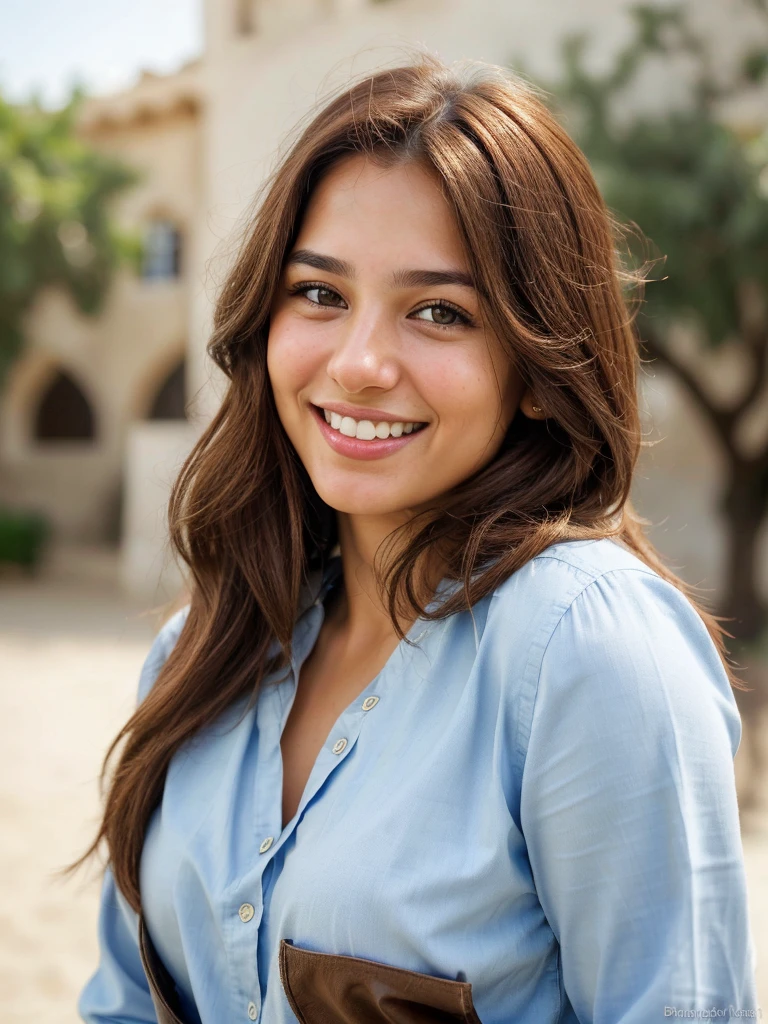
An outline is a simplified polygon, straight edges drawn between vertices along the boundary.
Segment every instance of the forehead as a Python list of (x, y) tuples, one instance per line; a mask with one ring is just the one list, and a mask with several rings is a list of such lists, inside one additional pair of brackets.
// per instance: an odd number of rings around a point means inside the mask
[(466, 269), (465, 253), (453, 212), (442, 192), (436, 172), (415, 161), (384, 168), (368, 156), (356, 154), (340, 161), (332, 167), (318, 184), (309, 200), (296, 242), (296, 248), (314, 248), (356, 263), (397, 262), (404, 266), (438, 266), (443, 264)]

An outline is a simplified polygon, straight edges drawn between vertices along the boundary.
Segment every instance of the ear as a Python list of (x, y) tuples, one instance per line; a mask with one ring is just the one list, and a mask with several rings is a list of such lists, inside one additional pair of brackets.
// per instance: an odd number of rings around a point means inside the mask
[(540, 400), (538, 400), (530, 388), (526, 388), (521, 399), (519, 408), (526, 417), (535, 420), (543, 420), (547, 418), (547, 414)]

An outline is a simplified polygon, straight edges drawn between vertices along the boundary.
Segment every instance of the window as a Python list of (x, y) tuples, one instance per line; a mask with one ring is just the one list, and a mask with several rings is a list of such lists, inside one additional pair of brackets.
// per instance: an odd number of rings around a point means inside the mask
[(179, 277), (181, 260), (181, 242), (180, 233), (172, 222), (165, 220), (154, 220), (147, 226), (144, 241), (142, 276), (146, 279), (166, 279)]
[(186, 407), (185, 362), (183, 358), (172, 370), (161, 384), (153, 400), (148, 416), (149, 420), (176, 420), (186, 418)]
[(34, 418), (33, 436), (36, 441), (91, 441), (95, 439), (95, 420), (92, 408), (86, 396), (72, 377), (65, 371), (59, 371), (54, 379), (42, 395)]

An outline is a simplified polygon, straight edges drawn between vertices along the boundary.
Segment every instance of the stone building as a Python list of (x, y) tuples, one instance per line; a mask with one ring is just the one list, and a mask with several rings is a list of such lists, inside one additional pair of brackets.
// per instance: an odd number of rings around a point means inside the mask
[(87, 100), (80, 115), (79, 132), (87, 142), (137, 169), (140, 182), (118, 200), (114, 214), (119, 223), (142, 237), (143, 255), (140, 273), (126, 267), (119, 271), (99, 317), (81, 316), (67, 296), (53, 289), (41, 297), (28, 319), (24, 353), (12, 370), (0, 408), (0, 498), (13, 506), (38, 509), (48, 518), (58, 539), (116, 544), (124, 534), (124, 515), (127, 509), (124, 481), (125, 457), (131, 429), (148, 422), (171, 439), (189, 434), (185, 418), (187, 349), (189, 344), (190, 290), (196, 271), (191, 255), (193, 234), (202, 202), (200, 65), (194, 64), (167, 78), (144, 74), (135, 87), (118, 95)]
[[(204, 0), (205, 50), (199, 61), (166, 78), (144, 75), (135, 87), (119, 95), (88, 101), (80, 129), (93, 143), (143, 170), (143, 181), (120, 201), (119, 218), (144, 233), (148, 251), (141, 278), (122, 272), (98, 321), (78, 317), (58, 295), (45, 296), (30, 319), (27, 351), (15, 369), (0, 408), (0, 478), (17, 503), (36, 504), (49, 514), (61, 537), (121, 540), (125, 581), (132, 589), (157, 597), (157, 581), (168, 562), (163, 550), (163, 513), (169, 482), (198, 428), (217, 403), (221, 390), (205, 356), (213, 299), (249, 205), (290, 140), (294, 125), (328, 92), (358, 73), (406, 59), (416, 49), (426, 49), (448, 60), (471, 58), (507, 66), (522, 59), (533, 76), (556, 77), (560, 42), (570, 31), (587, 31), (594, 39), (596, 61), (612, 51), (629, 34), (628, 0), (541, 0), (535, 5), (513, 0)], [(662, 548), (687, 566), (689, 577), (718, 584), (721, 549), (713, 502), (719, 468), (704, 426), (669, 381), (658, 375), (646, 383), (646, 404), (665, 436), (637, 482), (641, 511), (657, 521), (667, 515), (670, 480), (684, 483), (685, 522), (656, 532)], [(724, 61), (750, 26), (741, 0), (698, 0), (694, 12), (718, 38)], [(662, 65), (643, 87), (642, 102), (666, 103), (682, 83)], [(182, 419), (184, 394), (195, 397), (195, 427)]]

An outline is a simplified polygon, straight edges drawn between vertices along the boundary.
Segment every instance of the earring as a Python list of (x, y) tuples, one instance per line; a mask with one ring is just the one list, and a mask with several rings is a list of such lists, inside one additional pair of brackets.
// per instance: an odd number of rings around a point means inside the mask
[(532, 405), (532, 410), (534, 413), (538, 413), (542, 412), (542, 408), (540, 406), (536, 405)]

